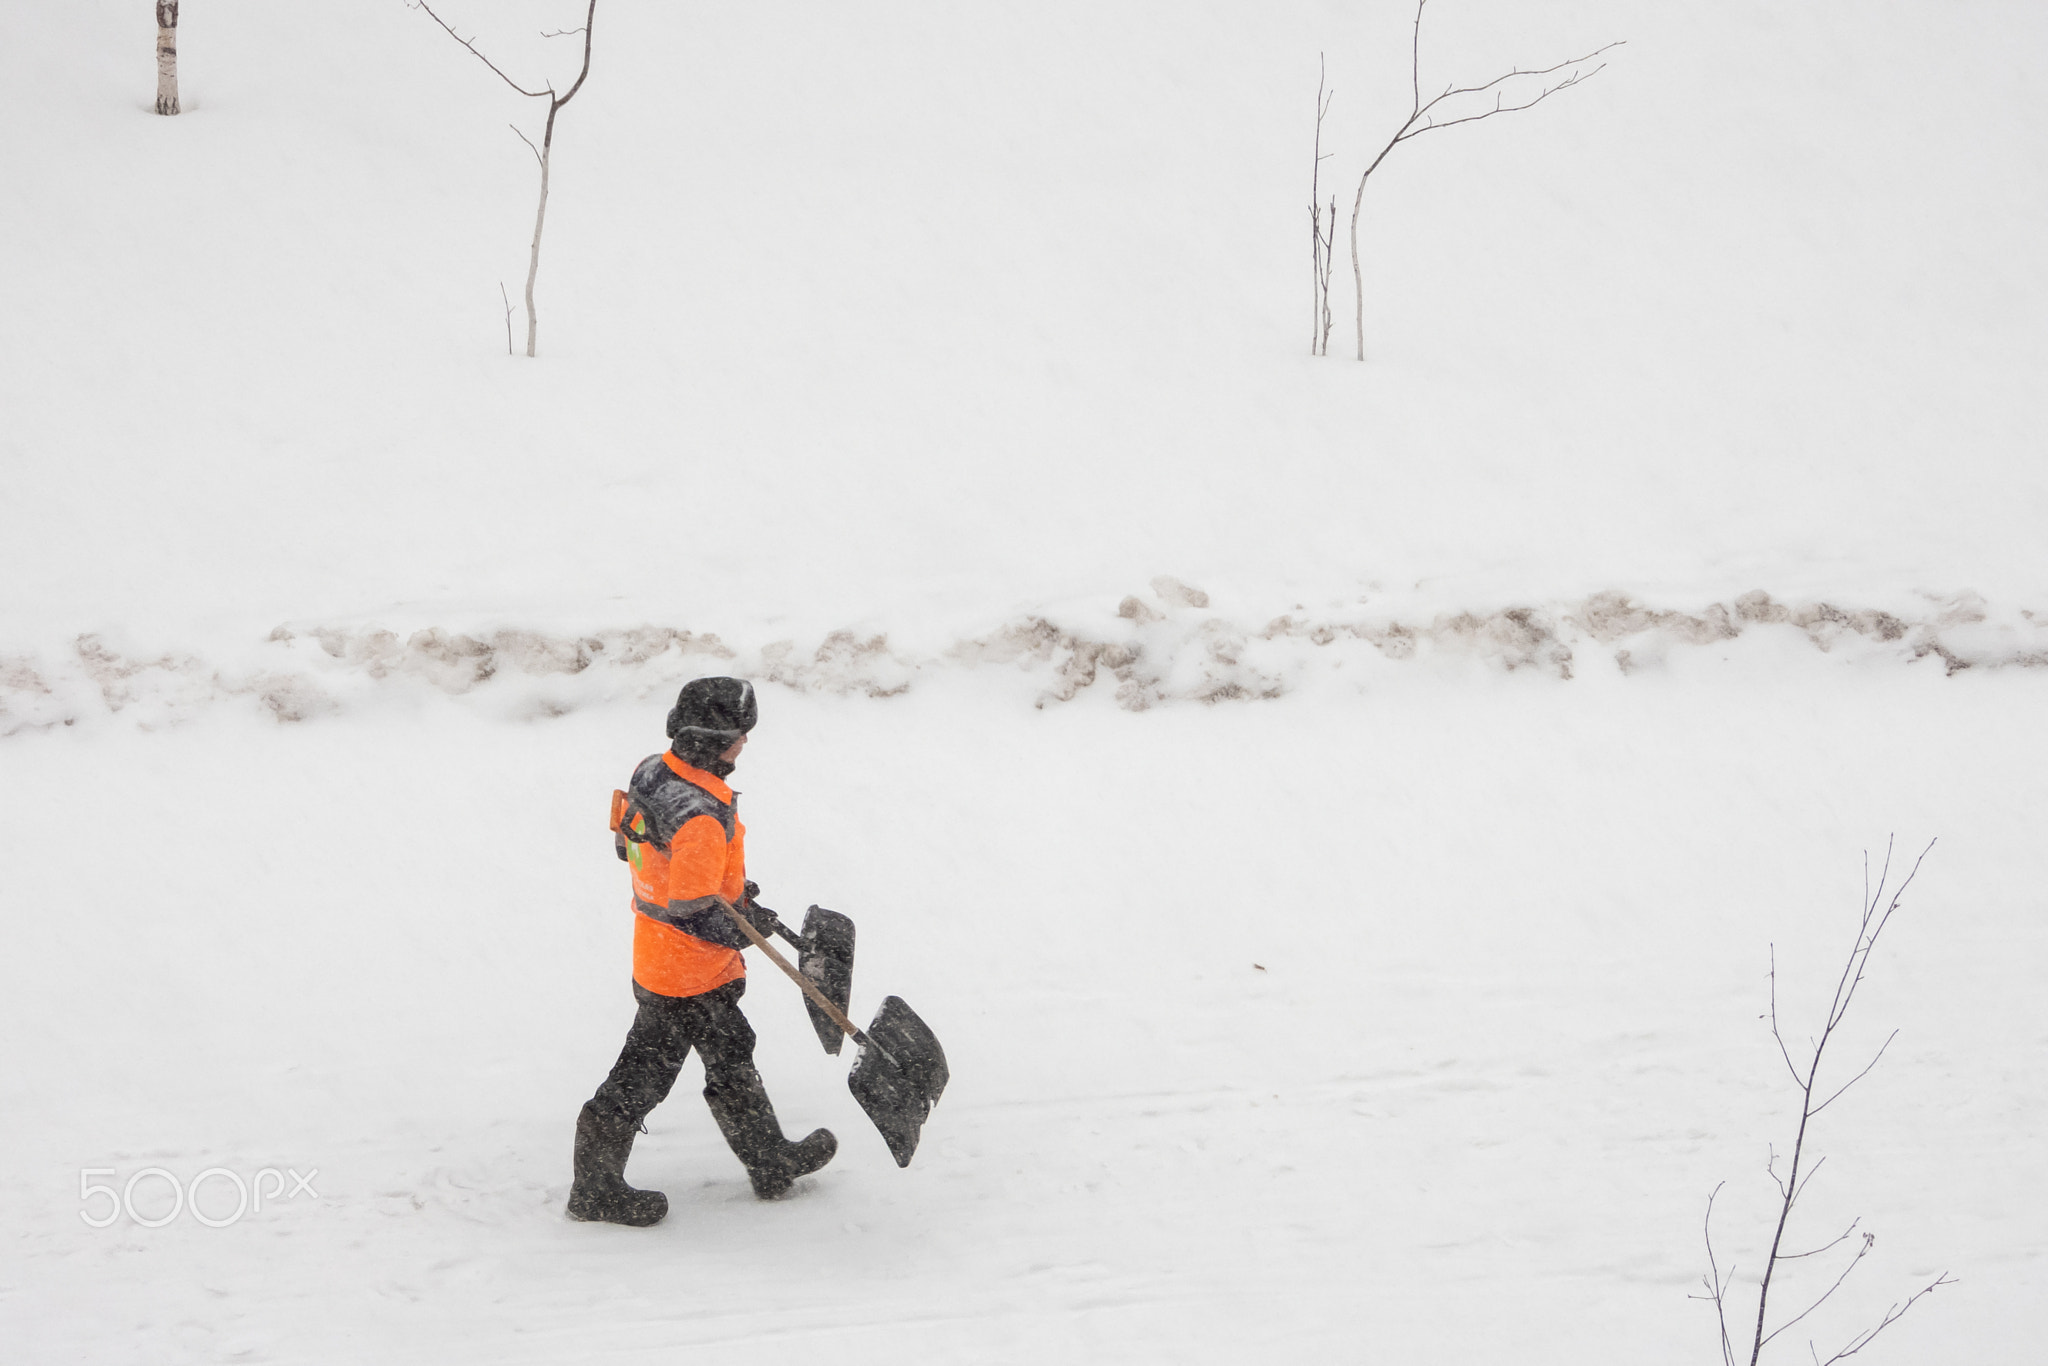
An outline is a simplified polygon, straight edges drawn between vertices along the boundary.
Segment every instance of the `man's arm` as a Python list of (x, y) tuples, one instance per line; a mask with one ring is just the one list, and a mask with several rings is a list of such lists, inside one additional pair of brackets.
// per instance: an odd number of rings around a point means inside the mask
[(670, 843), (669, 898), (664, 913), (656, 918), (696, 938), (723, 947), (739, 950), (750, 944), (718, 902), (725, 880), (727, 844), (723, 827), (715, 816), (701, 815), (692, 818), (677, 830)]

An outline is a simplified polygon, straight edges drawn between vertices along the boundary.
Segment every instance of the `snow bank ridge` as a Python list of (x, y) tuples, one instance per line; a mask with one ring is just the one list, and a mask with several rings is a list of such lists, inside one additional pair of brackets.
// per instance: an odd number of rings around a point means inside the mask
[(545, 718), (588, 706), (666, 694), (690, 676), (724, 671), (802, 691), (887, 699), (945, 672), (1014, 681), (1036, 706), (1068, 702), (1099, 687), (1132, 712), (1168, 703), (1271, 699), (1325, 678), (1363, 684), (1396, 666), (1527, 671), (1566, 680), (1595, 663), (1633, 674), (1666, 666), (1681, 650), (1772, 640), (1839, 661), (1872, 664), (1938, 661), (1944, 671), (2048, 667), (2048, 615), (2025, 609), (1997, 614), (1974, 593), (1928, 599), (1920, 613), (1779, 602), (1760, 590), (1691, 612), (1648, 607), (1611, 591), (1573, 603), (1436, 613), (1424, 622), (1372, 611), (1367, 601), (1337, 612), (1292, 611), (1252, 628), (1213, 607), (1206, 592), (1163, 577), (1146, 597), (1126, 596), (1113, 613), (1082, 612), (1070, 624), (1036, 613), (931, 653), (894, 647), (886, 634), (838, 630), (807, 646), (785, 639), (749, 648), (673, 626), (643, 626), (566, 636), (515, 628), (397, 632), (375, 626), (280, 627), (230, 661), (188, 653), (123, 651), (96, 634), (81, 635), (60, 658), (0, 654), (0, 736), (118, 715), (145, 728), (181, 721), (219, 703), (250, 703), (285, 723), (339, 714), (406, 691), (466, 699), (506, 717)]

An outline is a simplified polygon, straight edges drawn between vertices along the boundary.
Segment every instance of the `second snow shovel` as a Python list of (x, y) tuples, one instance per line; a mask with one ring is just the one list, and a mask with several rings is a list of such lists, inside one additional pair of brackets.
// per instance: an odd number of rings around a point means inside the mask
[[(778, 922), (775, 930), (799, 948), (798, 968), (803, 977), (817, 985), (843, 1015), (849, 1005), (855, 941), (854, 921), (842, 914), (814, 905), (808, 909), (800, 936), (793, 935)], [(846, 1034), (818, 1003), (805, 995), (805, 1006), (821, 1044), (828, 1054), (838, 1056)]]
[[(736, 907), (719, 897), (721, 904), (747, 939), (800, 987), (816, 1015), (823, 1014), (835, 1028), (854, 1040), (860, 1049), (848, 1078), (849, 1089), (884, 1138), (898, 1166), (907, 1168), (917, 1147), (922, 1125), (947, 1086), (949, 1072), (943, 1049), (925, 1022), (899, 997), (887, 996), (868, 1031), (860, 1030), (818, 982), (784, 958)], [(844, 922), (846, 986), (850, 990), (852, 922), (829, 911), (821, 914)], [(813, 908), (806, 921), (807, 938), (818, 922), (821, 908)]]

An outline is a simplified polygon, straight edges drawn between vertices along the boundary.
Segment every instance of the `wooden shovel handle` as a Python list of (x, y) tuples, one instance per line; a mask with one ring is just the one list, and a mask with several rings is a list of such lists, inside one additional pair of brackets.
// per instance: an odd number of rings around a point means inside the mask
[(871, 1041), (817, 986), (775, 948), (733, 904), (721, 897), (714, 897), (731, 917), (744, 935), (800, 987), (802, 991), (837, 1025), (860, 1046), (869, 1046)]

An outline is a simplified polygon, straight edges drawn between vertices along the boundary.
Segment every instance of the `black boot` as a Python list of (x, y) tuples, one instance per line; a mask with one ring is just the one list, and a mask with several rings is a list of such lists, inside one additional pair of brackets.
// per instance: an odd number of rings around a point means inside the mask
[(812, 1173), (826, 1165), (836, 1153), (837, 1139), (828, 1129), (818, 1128), (799, 1142), (791, 1143), (784, 1136), (757, 1072), (750, 1067), (744, 1073), (704, 1092), (708, 1106), (728, 1144), (746, 1168), (757, 1199), (775, 1199), (786, 1193), (798, 1177)]
[(663, 1192), (634, 1189), (624, 1181), (623, 1173), (638, 1127), (622, 1124), (586, 1103), (577, 1120), (573, 1161), (574, 1181), (565, 1210), (570, 1218), (585, 1221), (600, 1221), (638, 1227), (650, 1226), (661, 1221), (668, 1211), (668, 1200)]

